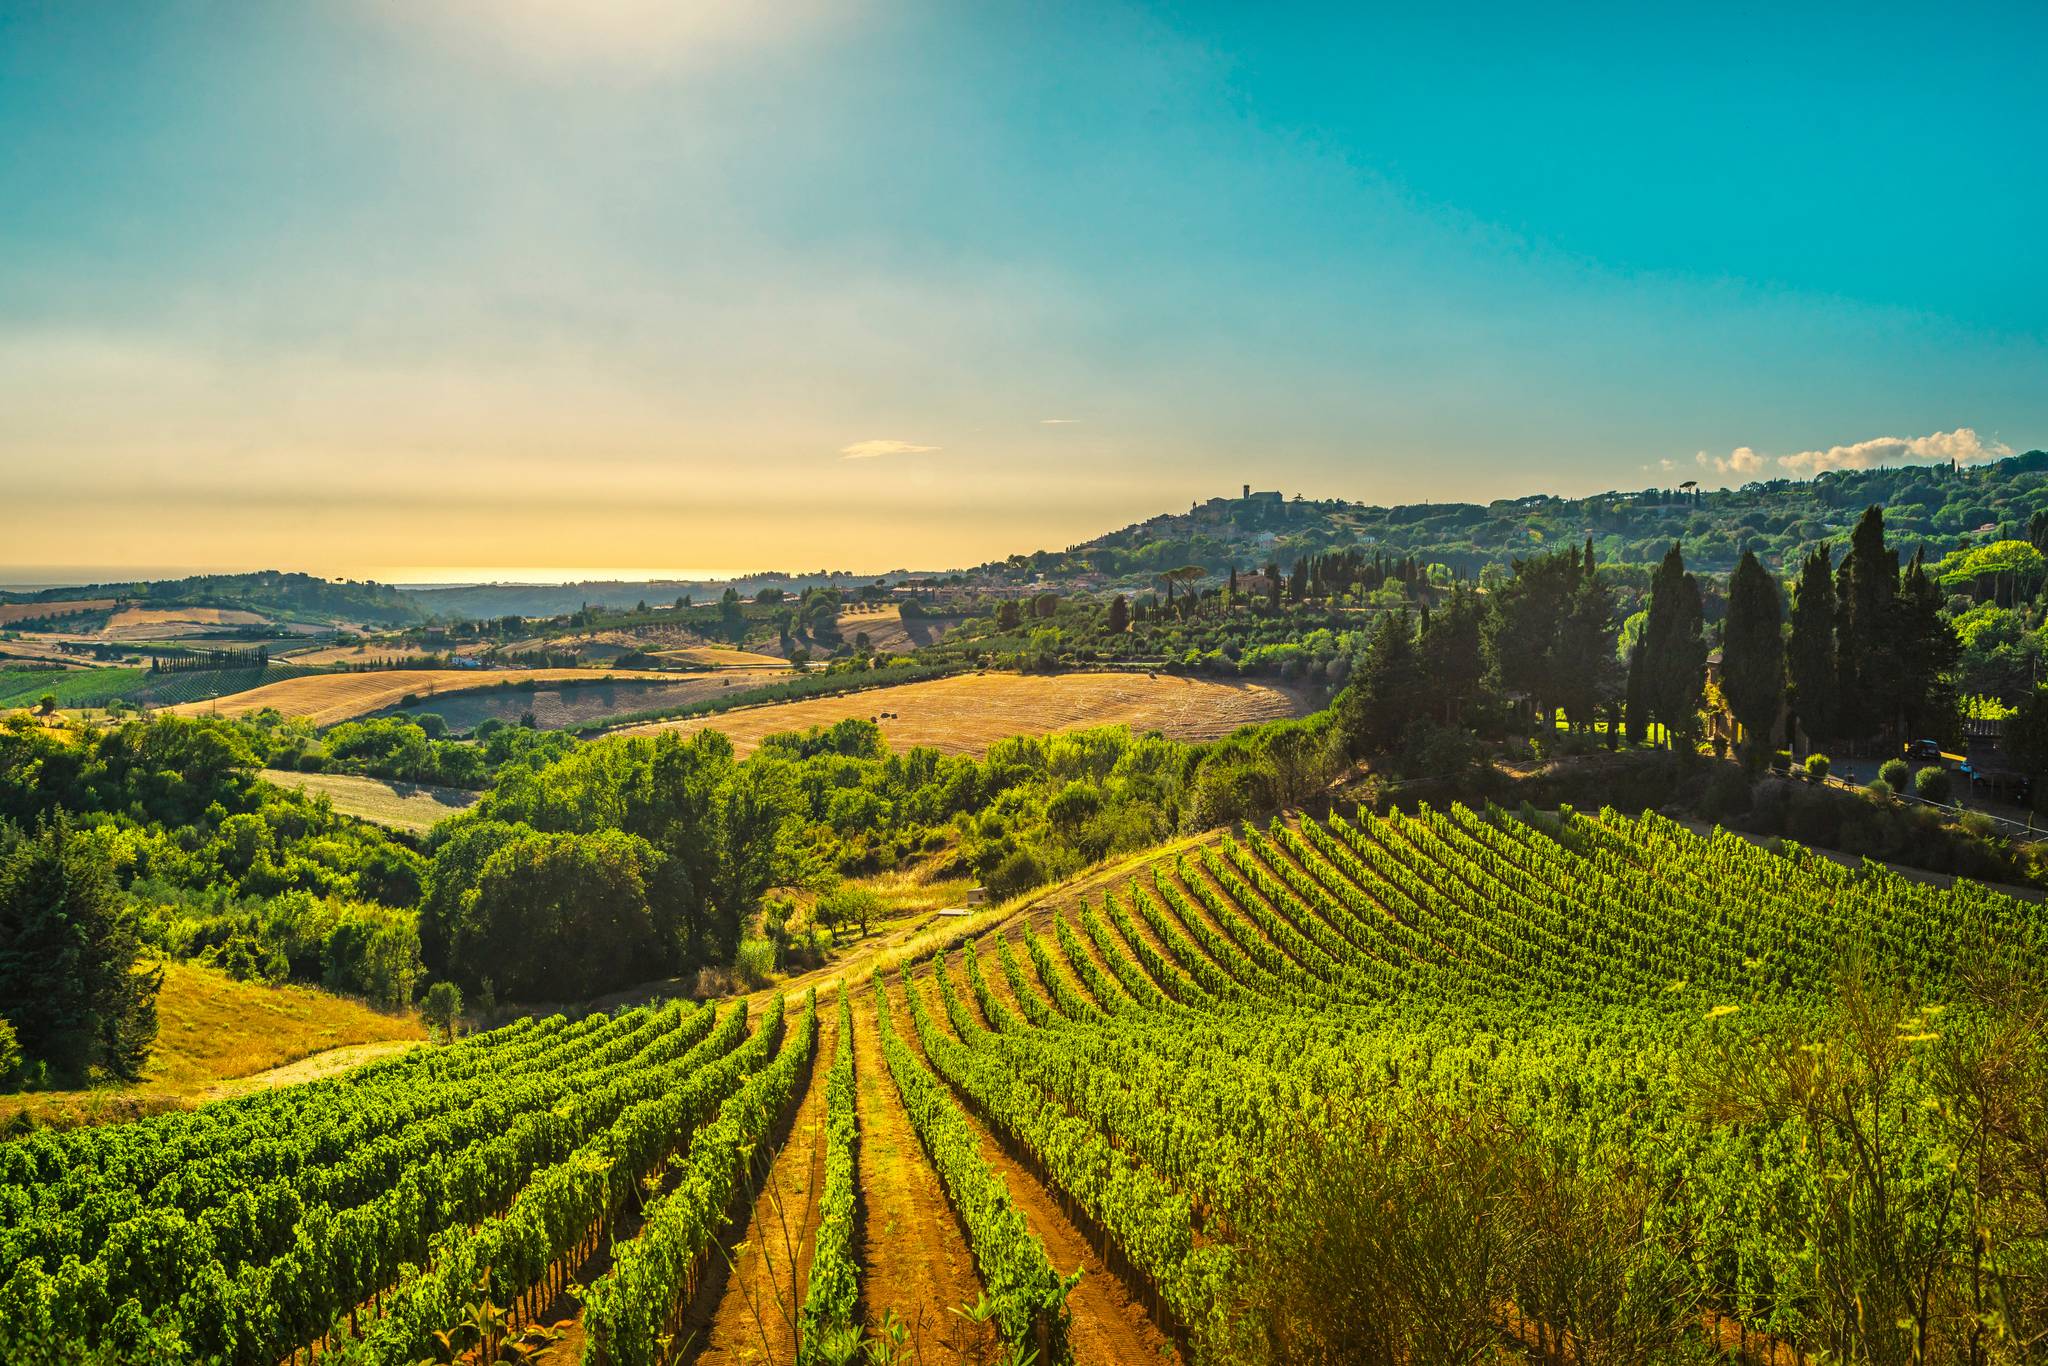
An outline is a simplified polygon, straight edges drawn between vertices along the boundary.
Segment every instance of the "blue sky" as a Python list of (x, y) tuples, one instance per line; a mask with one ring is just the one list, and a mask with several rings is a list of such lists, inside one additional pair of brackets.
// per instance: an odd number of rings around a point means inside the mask
[(1766, 477), (1854, 459), (1981, 456), (2048, 443), (2048, 174), (2048, 9), (1718, 8), (1679, 18), (1619, 6), (1560, 17), (1526, 5), (1429, 14), (1361, 7), (657, 3), (653, 0), (352, 0), (348, 3), (0, 4), (0, 468), (16, 495), (0, 563), (289, 567), (394, 578), (492, 569), (942, 566), (1059, 544), (1244, 483), (1387, 502)]

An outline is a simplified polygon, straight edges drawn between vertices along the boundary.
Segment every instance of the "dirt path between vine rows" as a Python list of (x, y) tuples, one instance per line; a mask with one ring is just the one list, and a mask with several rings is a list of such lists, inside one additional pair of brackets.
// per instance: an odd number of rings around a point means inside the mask
[(979, 1300), (983, 1288), (964, 1237), (936, 1173), (921, 1146), (883, 1058), (871, 989), (857, 989), (854, 1004), (859, 1133), (858, 1175), (865, 1209), (857, 1244), (863, 1307), (869, 1332), (876, 1332), (891, 1313), (910, 1335), (910, 1360), (950, 1361), (949, 1343), (958, 1335), (960, 1320), (950, 1310)]
[[(1083, 1276), (1067, 1298), (1070, 1314), (1069, 1341), (1076, 1366), (1120, 1366), (1143, 1362), (1180, 1362), (1178, 1352), (1125, 1282), (1109, 1269), (1096, 1247), (1065, 1211), (1057, 1194), (1013, 1157), (957, 1090), (954, 1097), (981, 1141), (982, 1157), (1003, 1180), (1032, 1234), (1041, 1241), (1055, 1270), (1067, 1275), (1079, 1267)], [(899, 1035), (929, 1067), (902, 992), (910, 985), (900, 975), (891, 990), (892, 1022)], [(941, 1010), (935, 992), (926, 992), (927, 1008)], [(955, 979), (956, 990), (967, 992), (964, 982)]]
[(741, 1245), (707, 1321), (692, 1317), (683, 1330), (688, 1339), (704, 1345), (690, 1360), (701, 1366), (739, 1366), (740, 1362), (785, 1365), (795, 1360), (797, 1320), (805, 1292), (818, 1223), (826, 1150), (827, 1090), (839, 1032), (836, 1000), (829, 1009), (822, 999), (819, 1006), (819, 1034), (808, 1085), (785, 1141), (777, 1153), (755, 1201)]

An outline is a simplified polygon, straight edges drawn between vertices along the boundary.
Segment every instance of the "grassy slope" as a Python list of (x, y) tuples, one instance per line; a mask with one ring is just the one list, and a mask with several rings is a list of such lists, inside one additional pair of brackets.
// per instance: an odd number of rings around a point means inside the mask
[(336, 811), (384, 827), (412, 833), (424, 833), (440, 820), (473, 805), (483, 794), (466, 790), (346, 774), (310, 774), (265, 769), (260, 776), (278, 786), (327, 796)]
[(158, 1001), (160, 1029), (157, 1047), (143, 1081), (135, 1085), (0, 1096), (0, 1123), (26, 1107), (43, 1120), (118, 1120), (199, 1103), (227, 1081), (252, 1076), (330, 1049), (363, 1044), (401, 1046), (426, 1037), (417, 1020), (383, 1014), (354, 1001), (306, 986), (274, 987), (238, 982), (210, 968), (171, 962)]

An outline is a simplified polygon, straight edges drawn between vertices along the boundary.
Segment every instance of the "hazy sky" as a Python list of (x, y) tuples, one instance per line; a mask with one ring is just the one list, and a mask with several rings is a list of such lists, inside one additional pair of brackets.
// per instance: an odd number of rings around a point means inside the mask
[(496, 570), (942, 567), (1070, 541), (1243, 484), (1390, 502), (1764, 477), (1854, 461), (1985, 456), (2048, 442), (2048, 8), (1712, 7), (1657, 21), (1643, 8), (1340, 6), (486, 0), (0, 1), (0, 565), (275, 567), (401, 579)]

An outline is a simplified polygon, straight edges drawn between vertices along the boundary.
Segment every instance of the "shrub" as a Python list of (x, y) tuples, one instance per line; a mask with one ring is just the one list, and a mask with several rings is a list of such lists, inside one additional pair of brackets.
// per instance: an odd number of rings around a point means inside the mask
[(1903, 758), (1894, 758), (1883, 762), (1878, 771), (1878, 779), (1884, 783), (1891, 792), (1899, 792), (1907, 790), (1912, 778), (1910, 765)]
[(748, 938), (740, 943), (735, 959), (734, 969), (750, 991), (766, 986), (772, 979), (776, 957), (774, 941), (766, 938)]
[(1724, 763), (1718, 764), (1709, 780), (1702, 801), (1703, 813), (1712, 819), (1747, 811), (1751, 804), (1751, 785), (1747, 776), (1739, 766)]
[(1831, 762), (1826, 754), (1815, 753), (1808, 756), (1805, 762), (1805, 772), (1810, 779), (1817, 782), (1824, 781), (1830, 773)]
[(1887, 801), (1893, 797), (1895, 790), (1891, 784), (1883, 777), (1879, 777), (1866, 786), (1865, 793), (1874, 800), (1881, 801)]
[(449, 981), (438, 981), (429, 988), (422, 1006), (422, 1016), (431, 1029), (453, 1041), (456, 1023), (462, 1010), (462, 994), (457, 984)]
[(1942, 805), (1949, 805), (1953, 799), (1953, 788), (1952, 775), (1945, 769), (1932, 764), (1918, 770), (1913, 776), (1913, 791), (1920, 799)]

